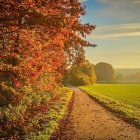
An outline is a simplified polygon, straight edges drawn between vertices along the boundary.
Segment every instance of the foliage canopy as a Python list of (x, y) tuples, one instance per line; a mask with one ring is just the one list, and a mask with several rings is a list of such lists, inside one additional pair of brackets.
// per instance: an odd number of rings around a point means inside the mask
[(95, 65), (95, 70), (97, 78), (97, 81), (113, 81), (115, 77), (115, 72), (111, 64), (106, 63), (102, 62), (99, 63)]
[(90, 85), (94, 83), (95, 83), (96, 79), (95, 71), (94, 70), (94, 66), (90, 63), (87, 61), (85, 61), (85, 63), (74, 65), (71, 67), (70, 74), (70, 80), (71, 84), (80, 86), (85, 85)]
[[(15, 92), (19, 93), (18, 95), (21, 96), (22, 94), (22, 87), (28, 84), (49, 90), (53, 88), (61, 81), (65, 67), (69, 64), (71, 64), (83, 61), (84, 57), (84, 46), (95, 46), (83, 39), (95, 28), (93, 25), (80, 23), (80, 16), (85, 14), (85, 10), (77, 0), (37, 0), (2, 0), (0, 4), (0, 56), (0, 88), (2, 96), (1, 98), (7, 98), (5, 94), (9, 94), (8, 97), (12, 95), (16, 97), (17, 95), (13, 95), (13, 90), (17, 90)], [(46, 72), (49, 80), (45, 85), (42, 78)]]
[[(18, 139), (20, 135), (25, 135), (29, 132), (36, 131), (42, 126), (43, 119), (42, 114), (47, 111), (49, 104), (47, 99), (51, 96), (51, 91), (57, 87), (60, 83), (62, 79), (65, 68), (67, 65), (83, 61), (84, 59), (84, 46), (96, 46), (85, 40), (86, 35), (90, 34), (95, 27), (89, 24), (82, 24), (79, 17), (85, 14), (85, 10), (77, 0), (0, 0), (0, 107), (1, 111), (0, 116), (1, 121), (0, 128), (2, 132), (2, 136), (5, 137)], [(57, 102), (58, 97), (56, 97), (51, 101), (53, 105), (53, 103)], [(47, 102), (43, 103), (44, 98)], [(41, 90), (40, 96), (38, 95)], [(36, 116), (40, 115), (40, 117)]]

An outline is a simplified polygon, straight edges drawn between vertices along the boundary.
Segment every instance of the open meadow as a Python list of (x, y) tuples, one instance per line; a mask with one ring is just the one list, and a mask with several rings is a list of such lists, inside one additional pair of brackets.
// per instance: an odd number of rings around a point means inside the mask
[(128, 121), (138, 126), (140, 126), (140, 84), (97, 84), (90, 86), (86, 86), (80, 87), (81, 89), (85, 91), (91, 96), (95, 99), (114, 112)]

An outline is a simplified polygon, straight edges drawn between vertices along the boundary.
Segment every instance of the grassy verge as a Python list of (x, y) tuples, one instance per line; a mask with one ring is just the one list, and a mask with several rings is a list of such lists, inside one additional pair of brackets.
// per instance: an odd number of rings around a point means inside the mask
[(49, 92), (47, 92), (42, 90), (34, 89), (26, 86), (25, 91), (25, 95), (19, 105), (15, 106), (10, 105), (7, 107), (0, 108), (0, 139), (17, 139), (38, 140), (49, 140), (51, 136), (54, 132), (58, 126), (60, 121), (64, 116), (67, 111), (68, 107), (68, 105), (72, 97), (73, 93), (73, 91), (67, 88), (63, 87), (58, 87), (53, 90)]
[[(80, 87), (80, 89), (84, 90), (88, 94), (94, 99), (106, 107), (110, 110), (114, 112), (116, 114), (123, 118), (125, 120), (135, 125), (140, 128), (140, 109), (137, 104), (135, 105), (133, 104), (134, 102), (131, 104), (131, 102), (130, 100), (135, 100), (133, 98), (127, 97), (130, 98), (129, 102), (128, 103), (126, 99), (125, 101), (125, 95), (123, 99), (119, 98), (115, 98), (115, 94), (117, 97), (117, 93), (112, 92), (111, 94), (111, 91), (109, 95), (109, 91), (106, 87), (106, 91), (102, 90), (101, 90), (95, 86), (95, 90), (94, 91), (94, 86), (90, 87), (92, 86), (88, 86), (86, 87)], [(119, 89), (120, 91), (121, 93), (121, 89)], [(102, 84), (101, 86), (103, 86)], [(129, 88), (131, 88), (130, 86)], [(127, 88), (126, 90), (128, 90)], [(123, 94), (122, 92), (121, 94)]]
[(30, 134), (28, 138), (27, 139), (44, 140), (49, 140), (51, 137), (53, 133), (54, 133), (58, 126), (60, 121), (62, 120), (66, 113), (68, 108), (69, 103), (72, 97), (73, 91), (69, 90), (71, 89), (64, 88), (63, 90), (63, 94), (61, 94), (61, 98), (58, 99), (60, 100), (56, 100), (58, 101), (54, 103), (56, 104), (53, 104), (47, 113), (43, 118), (44, 121), (45, 119), (45, 123), (42, 126), (43, 130), (41, 130), (36, 133)]

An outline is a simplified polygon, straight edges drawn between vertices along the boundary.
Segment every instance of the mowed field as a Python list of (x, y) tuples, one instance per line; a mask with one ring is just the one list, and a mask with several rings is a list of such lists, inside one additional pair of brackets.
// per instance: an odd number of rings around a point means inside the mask
[(140, 127), (140, 84), (96, 84), (92, 86), (84, 86), (79, 88), (85, 91), (91, 96), (95, 99), (97, 100), (109, 109), (125, 119), (126, 120)]

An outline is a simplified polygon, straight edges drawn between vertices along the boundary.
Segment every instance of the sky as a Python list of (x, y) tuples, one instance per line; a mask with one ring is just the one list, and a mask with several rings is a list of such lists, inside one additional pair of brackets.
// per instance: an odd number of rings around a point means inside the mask
[(96, 64), (100, 62), (106, 62), (112, 64), (114, 68), (140, 68), (140, 0), (79, 0), (82, 4), (82, 5), (86, 6), (86, 11), (87, 11), (86, 15), (81, 17), (81, 22), (84, 23), (90, 23), (96, 25), (96, 29), (90, 34), (92, 35), (87, 36), (87, 40), (95, 44), (97, 44), (97, 48), (87, 48), (86, 51), (86, 57), (91, 63)]

